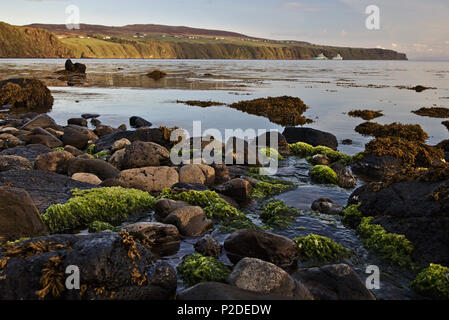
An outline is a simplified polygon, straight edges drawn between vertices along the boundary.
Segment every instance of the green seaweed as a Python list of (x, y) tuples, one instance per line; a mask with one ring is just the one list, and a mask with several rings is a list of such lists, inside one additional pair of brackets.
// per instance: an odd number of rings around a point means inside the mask
[(255, 185), (252, 193), (251, 198), (255, 200), (265, 199), (294, 189), (298, 186), (295, 183), (288, 181), (275, 178), (271, 176), (265, 175), (261, 175), (257, 173), (251, 173), (254, 172), (260, 172), (259, 168), (255, 168), (246, 175), (259, 181)]
[(109, 230), (110, 231), (115, 231), (115, 227), (112, 225), (106, 222), (99, 221), (95, 221), (90, 224), (89, 223), (88, 229), (89, 233), (96, 233)]
[(94, 155), (95, 144), (91, 144), (91, 146), (90, 144), (86, 150), (86, 153), (93, 155)]
[(360, 224), (362, 220), (363, 216), (359, 209), (361, 205), (361, 203), (360, 203), (356, 205), (351, 205), (345, 208), (342, 212), (343, 218), (342, 217), (342, 222), (344, 226), (349, 228), (356, 229)]
[(383, 258), (390, 261), (393, 264), (402, 267), (412, 267), (413, 265), (411, 257), (414, 248), (411, 242), (403, 235), (388, 233), (381, 225), (372, 224), (374, 217), (367, 217), (362, 218), (361, 222), (357, 229), (357, 233), (362, 237), (365, 247), (374, 251)]
[(314, 166), (310, 171), (309, 174), (312, 180), (313, 181), (317, 183), (324, 184), (331, 184), (338, 185), (338, 177), (335, 171), (330, 168), (330, 167), (323, 165), (316, 165), (318, 166)]
[(319, 235), (311, 234), (305, 237), (295, 238), (293, 240), (298, 246), (300, 250), (300, 256), (302, 260), (309, 261), (314, 261), (325, 262), (336, 261), (350, 257), (351, 252), (338, 243), (329, 238)]
[(298, 209), (293, 207), (289, 207), (282, 201), (274, 201), (270, 202), (264, 206), (263, 211), (260, 216), (262, 220), (269, 228), (282, 229), (286, 228), (292, 224), (295, 220), (295, 217), (299, 215), (300, 213)]
[(95, 159), (104, 159), (106, 160), (111, 157), (111, 155), (109, 151), (103, 150), (105, 151), (101, 151), (93, 155)]
[(449, 300), (449, 268), (436, 264), (430, 264), (430, 266), (422, 271), (411, 284), (411, 288), (417, 292), (423, 295), (434, 299)]
[(214, 220), (222, 225), (222, 231), (230, 231), (240, 229), (257, 228), (245, 214), (229, 204), (215, 192), (211, 191), (195, 191), (193, 190), (177, 194), (173, 194), (170, 189), (165, 189), (159, 197), (160, 198), (170, 199), (180, 201), (184, 201), (192, 205), (201, 207), (208, 218)]
[(155, 198), (143, 191), (118, 187), (102, 188), (86, 190), (82, 190), (76, 189), (72, 190), (73, 198), (69, 199), (65, 204), (56, 204), (48, 208), (42, 216), (42, 219), (52, 233), (55, 233), (87, 227), (91, 222), (98, 221), (110, 222), (120, 221), (127, 218), (131, 215), (140, 214), (151, 210), (155, 203)]
[(341, 152), (332, 149), (328, 147), (322, 146), (313, 147), (312, 145), (303, 142), (299, 142), (294, 144), (290, 144), (291, 151), (294, 155), (302, 158), (309, 159), (315, 155), (320, 154), (324, 155), (329, 158), (330, 162), (340, 162), (345, 165), (348, 165), (352, 163), (353, 159), (352, 157)]
[(183, 258), (183, 262), (177, 267), (177, 269), (181, 275), (181, 278), (185, 281), (188, 286), (193, 286), (196, 284), (203, 282), (220, 282), (225, 283), (232, 270), (231, 267), (225, 265), (217, 259), (213, 257), (206, 257), (200, 254), (196, 253)]
[(276, 161), (276, 160), (280, 161), (285, 159), (284, 158), (276, 149), (272, 148), (261, 148), (259, 151), (260, 153), (266, 157), (271, 161)]
[(52, 149), (54, 150), (52, 151), (64, 151), (65, 150), (64, 147), (57, 147)]

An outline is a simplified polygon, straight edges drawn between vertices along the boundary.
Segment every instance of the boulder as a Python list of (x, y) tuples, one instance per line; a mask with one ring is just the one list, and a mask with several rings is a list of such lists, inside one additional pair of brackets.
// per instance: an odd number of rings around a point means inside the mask
[(58, 138), (46, 131), (41, 128), (35, 128), (32, 133), (32, 134), (25, 137), (24, 140), (27, 144), (40, 144), (48, 147), (52, 149), (62, 147), (63, 145), (62, 141)]
[(31, 144), (33, 145), (21, 146), (16, 146), (18, 147), (8, 149), (1, 152), (0, 151), (0, 155), (8, 155), (19, 156), (27, 159), (32, 162), (34, 162), (36, 158), (40, 155), (53, 151), (52, 149), (40, 144)]
[(264, 294), (275, 294), (288, 297), (291, 297), (302, 300), (313, 300), (313, 297), (307, 288), (297, 282), (285, 271), (279, 267), (271, 263), (253, 258), (243, 258), (235, 267), (229, 277), (229, 283), (241, 289)]
[(22, 189), (2, 186), (0, 189), (0, 242), (13, 241), (23, 238), (28, 237), (42, 236), (47, 234), (47, 229), (45, 225), (42, 221), (39, 213), (31, 197), (26, 191)]
[(101, 116), (99, 114), (85, 113), (87, 114), (82, 114), (81, 117), (87, 120), (88, 119), (95, 119)]
[(69, 161), (68, 166), (68, 175), (71, 176), (76, 173), (88, 173), (95, 174), (99, 179), (104, 180), (114, 178), (121, 172), (107, 162), (103, 160), (97, 159), (90, 159), (74, 158)]
[(325, 214), (332, 215), (338, 215), (342, 213), (343, 207), (335, 203), (331, 200), (327, 198), (320, 198), (312, 203), (312, 210)]
[(134, 116), (130, 118), (130, 125), (132, 128), (136, 128), (151, 127), (152, 125), (152, 123), (142, 118), (137, 116)]
[(320, 154), (315, 154), (311, 159), (311, 163), (314, 165), (328, 165), (330, 164), (330, 160), (327, 156)]
[(87, 120), (83, 118), (71, 118), (67, 120), (68, 125), (74, 125), (86, 127), (88, 126)]
[(59, 127), (56, 123), (51, 117), (46, 114), (41, 114), (32, 119), (23, 125), (20, 129), (22, 130), (26, 130), (30, 131), (36, 128), (40, 128), (44, 129), (48, 128), (59, 129)]
[(156, 202), (155, 207), (155, 214), (157, 219), (161, 221), (162, 221), (168, 216), (175, 210), (183, 207), (188, 206), (188, 203), (182, 201), (178, 201), (167, 199), (160, 199)]
[(202, 184), (208, 186), (213, 186), (215, 181), (215, 170), (211, 167), (207, 165), (191, 164), (193, 165), (186, 165), (181, 168), (179, 172), (180, 183), (195, 183)]
[(64, 130), (64, 133), (61, 139), (64, 145), (70, 145), (79, 149), (82, 150), (86, 149), (90, 140), (90, 138), (88, 134), (75, 129), (70, 127), (66, 127)]
[(215, 183), (218, 184), (222, 184), (228, 182), (230, 179), (230, 175), (228, 167), (227, 168), (226, 164), (214, 164), (216, 163), (212, 164), (212, 168), (214, 168), (215, 172)]
[(114, 142), (124, 138), (128, 139), (131, 142), (137, 141), (148, 142), (153, 142), (167, 148), (170, 148), (172, 144), (169, 139), (171, 137), (165, 135), (166, 132), (162, 129), (141, 129), (143, 130), (129, 131), (123, 131), (117, 132), (101, 137), (96, 143), (95, 152), (99, 152), (103, 150), (109, 150), (113, 147)]
[(310, 128), (288, 127), (284, 130), (283, 135), (289, 144), (291, 144), (299, 142), (303, 142), (311, 145), (315, 147), (318, 146), (325, 146), (337, 151), (338, 144), (338, 140), (333, 134), (326, 132)]
[(140, 222), (133, 224), (127, 225), (121, 229), (127, 232), (134, 237), (135, 240), (149, 249), (154, 254), (159, 257), (175, 255), (179, 251), (181, 240), (178, 229), (173, 225), (154, 222)]
[(126, 151), (123, 158), (121, 165), (121, 169), (128, 169), (139, 168), (169, 164), (170, 154), (166, 148), (159, 145), (155, 143), (149, 142), (135, 141), (130, 145), (126, 147)]
[(204, 256), (218, 257), (221, 253), (222, 251), (222, 247), (220, 243), (210, 235), (206, 235), (196, 242), (194, 246), (196, 252), (200, 253)]
[(11, 148), (13, 148), (19, 145), (21, 141), (16, 137), (13, 135), (6, 133), (2, 133), (4, 134), (0, 134), (0, 151)]
[(375, 296), (367, 289), (365, 283), (349, 265), (343, 264), (326, 266), (319, 268), (311, 268), (298, 271), (292, 276), (306, 286), (312, 294), (316, 300), (376, 300)]
[(54, 151), (38, 156), (35, 161), (34, 166), (35, 170), (49, 171), (61, 174), (67, 174), (68, 170), (68, 164), (70, 159), (75, 158), (71, 153), (64, 151)]
[(70, 153), (74, 156), (76, 157), (80, 156), (84, 154), (85, 153), (81, 151), (75, 147), (68, 145), (64, 147), (64, 151), (66, 151)]
[(66, 176), (47, 171), (32, 170), (18, 171), (14, 171), (10, 171), (0, 172), (0, 185), (12, 186), (26, 190), (30, 195), (39, 211), (42, 213), (51, 205), (67, 201), (71, 196), (71, 190), (76, 189), (90, 189), (94, 187), (92, 185), (76, 181)]
[(50, 111), (53, 105), (54, 100), (49, 89), (45, 85), (42, 81), (35, 79), (29, 79), (20, 78), (16, 79), (9, 79), (0, 82), (0, 106), (9, 105), (14, 109), (18, 109), (25, 112), (29, 111), (44, 112)]
[[(0, 300), (37, 300), (38, 298), (50, 300), (54, 299), (69, 300), (169, 300), (175, 295), (177, 286), (176, 271), (165, 262), (156, 260), (149, 250), (137, 243), (126, 233), (120, 234), (109, 232), (102, 232), (85, 236), (65, 235), (57, 235), (32, 240), (28, 242), (41, 242), (54, 250), (38, 251), (33, 256), (15, 257), (10, 258), (2, 272), (5, 278), (0, 284)], [(54, 270), (62, 272), (62, 278), (60, 284), (61, 289), (47, 292), (42, 290), (44, 288), (40, 280), (47, 265), (47, 270)], [(68, 266), (78, 266), (82, 277), (83, 290), (66, 290), (65, 285), (65, 279), (64, 272)], [(19, 244), (27, 247), (27, 242)]]
[(94, 185), (99, 185), (103, 182), (95, 175), (90, 173), (75, 173), (72, 177), (72, 179), (77, 181)]
[(31, 170), (33, 167), (32, 163), (27, 159), (22, 157), (18, 156), (0, 155), (0, 172), (4, 171), (15, 170)]
[(164, 224), (172, 224), (176, 226), (181, 234), (187, 237), (193, 237), (200, 236), (213, 227), (213, 222), (207, 218), (202, 208), (193, 206), (185, 206), (175, 210), (168, 215), (164, 220)]
[(356, 187), (357, 183), (357, 180), (349, 170), (342, 164), (338, 162), (334, 163), (329, 167), (336, 173), (338, 177), (338, 185), (342, 188), (348, 189), (352, 189)]
[[(283, 156), (289, 156), (291, 152), (289, 145), (285, 137), (280, 133), (276, 131), (274, 133), (277, 139), (277, 148), (274, 148)], [(252, 144), (256, 144), (257, 148), (271, 147), (271, 132), (267, 132), (263, 134), (262, 134), (250, 142)]]
[(352, 164), (351, 168), (354, 173), (366, 179), (376, 181), (380, 181), (385, 179), (385, 178), (393, 175), (401, 170), (403, 166), (402, 161), (391, 156), (377, 156), (369, 154), (363, 157), (363, 159), (357, 161)]
[(96, 127), (94, 131), (95, 134), (100, 137), (106, 136), (111, 134), (115, 132), (115, 130), (110, 126), (96, 124), (98, 125), (95, 125), (93, 122), (92, 124), (96, 126)]
[(217, 191), (232, 198), (233, 199), (239, 202), (245, 202), (251, 200), (251, 196), (253, 188), (250, 182), (244, 179), (236, 178), (226, 183), (221, 187), (216, 189)]
[(131, 143), (128, 139), (124, 138), (124, 139), (119, 140), (115, 142), (114, 143), (112, 147), (111, 152), (113, 153), (117, 151), (125, 148), (131, 145)]
[(86, 73), (86, 70), (87, 68), (85, 64), (77, 63), (74, 64), (70, 59), (68, 59), (65, 64), (65, 70), (71, 73), (84, 74)]
[(111, 157), (108, 160), (109, 163), (116, 168), (120, 170), (122, 170), (122, 165), (124, 157), (126, 153), (126, 149), (120, 149), (113, 153)]
[(110, 185), (121, 186), (127, 188), (133, 188), (153, 193), (161, 192), (163, 189), (168, 188), (175, 184), (179, 181), (179, 175), (175, 168), (167, 167), (148, 167), (144, 168), (132, 169), (122, 171), (113, 181), (109, 181)]
[(256, 148), (251, 145), (246, 141), (242, 139), (234, 137), (231, 137), (227, 142), (224, 151), (226, 162), (227, 164), (231, 164), (229, 162), (232, 158), (232, 164), (241, 165), (246, 165), (260, 167), (261, 165), (257, 150)]
[(281, 266), (288, 266), (294, 263), (299, 255), (299, 251), (297, 245), (291, 240), (285, 237), (257, 230), (245, 229), (243, 230), (239, 230), (233, 233), (225, 240), (224, 245), (228, 258), (235, 264), (245, 257), (256, 258)]

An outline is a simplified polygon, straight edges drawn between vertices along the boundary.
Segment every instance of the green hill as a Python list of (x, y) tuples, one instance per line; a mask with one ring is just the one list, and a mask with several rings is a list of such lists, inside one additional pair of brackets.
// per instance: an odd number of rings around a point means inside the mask
[(52, 58), (56, 57), (67, 58), (116, 58), (139, 59), (281, 59), (289, 60), (310, 59), (322, 53), (330, 58), (339, 54), (346, 60), (407, 60), (406, 55), (390, 50), (337, 47), (316, 45), (304, 42), (288, 41), (280, 41), (252, 38), (242, 35), (210, 30), (192, 29), (175, 29), (199, 33), (194, 35), (179, 33), (174, 34), (140, 33), (135, 30), (149, 30), (148, 25), (139, 26), (111, 27), (84, 25), (85, 30), (68, 31), (59, 25), (37, 25), (41, 27), (45, 27), (48, 31), (38, 28), (13, 26), (0, 22), (0, 57), (41, 58)]

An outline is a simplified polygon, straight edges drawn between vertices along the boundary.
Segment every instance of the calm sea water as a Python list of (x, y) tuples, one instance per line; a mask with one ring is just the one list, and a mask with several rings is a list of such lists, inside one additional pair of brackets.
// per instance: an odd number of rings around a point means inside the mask
[[(435, 144), (449, 137), (447, 129), (441, 124), (442, 120), (417, 116), (410, 112), (419, 108), (436, 106), (449, 107), (449, 62), (381, 61), (297, 61), (171, 60), (79, 60), (87, 65), (88, 71), (87, 83), (80, 87), (68, 87), (66, 83), (58, 80), (53, 71), (63, 69), (65, 61), (60, 59), (0, 59), (0, 78), (35, 76), (47, 82), (56, 100), (51, 115), (61, 124), (65, 124), (67, 119), (88, 112), (100, 113), (103, 123), (115, 126), (128, 122), (130, 116), (142, 116), (157, 126), (178, 126), (191, 131), (193, 121), (202, 120), (203, 129), (214, 128), (221, 129), (284, 129), (265, 118), (248, 114), (226, 107), (199, 108), (177, 104), (175, 100), (211, 100), (228, 103), (262, 97), (288, 95), (301, 98), (310, 108), (304, 115), (314, 120), (310, 127), (331, 132), (340, 140), (351, 139), (355, 142), (352, 146), (340, 146), (342, 151), (352, 154), (360, 151), (369, 139), (358, 134), (353, 129), (364, 120), (349, 117), (346, 113), (354, 109), (382, 110), (385, 116), (374, 121), (384, 124), (394, 122), (419, 124), (429, 133), (429, 144)], [(168, 72), (168, 77), (156, 82), (145, 75), (156, 68)], [(412, 86), (421, 85), (437, 88), (419, 93), (409, 90), (399, 89), (394, 86)]]
[[(55, 99), (54, 106), (50, 114), (61, 125), (65, 125), (68, 118), (77, 117), (84, 113), (99, 113), (101, 122), (114, 126), (127, 123), (130, 116), (140, 116), (150, 121), (156, 126), (177, 126), (191, 131), (193, 121), (201, 121), (204, 130), (214, 128), (223, 132), (227, 129), (277, 129), (282, 132), (283, 128), (262, 117), (251, 115), (224, 106), (204, 108), (176, 104), (176, 100), (211, 100), (230, 103), (263, 97), (288, 95), (301, 98), (309, 107), (305, 116), (314, 120), (310, 127), (331, 132), (340, 140), (353, 139), (353, 146), (340, 145), (340, 151), (352, 154), (362, 151), (370, 139), (357, 134), (353, 129), (364, 120), (349, 117), (347, 113), (354, 109), (382, 110), (385, 116), (374, 120), (382, 124), (394, 122), (420, 124), (429, 135), (429, 144), (435, 144), (449, 137), (449, 131), (440, 123), (444, 120), (417, 116), (410, 112), (423, 107), (449, 107), (449, 62), (379, 61), (259, 61), (147, 60), (81, 60), (88, 68), (87, 82), (83, 86), (69, 87), (65, 82), (58, 80), (54, 72), (63, 68), (65, 60), (13, 59), (0, 59), (0, 79), (16, 77), (37, 77), (49, 85)], [(382, 271), (381, 290), (374, 291), (379, 299), (404, 299), (417, 298), (408, 287), (414, 275), (395, 268), (381, 261), (373, 254), (365, 250), (355, 231), (344, 228), (338, 218), (310, 212), (310, 204), (319, 197), (328, 197), (344, 206), (352, 190), (312, 184), (308, 176), (310, 165), (303, 159), (289, 158), (282, 161), (278, 176), (293, 181), (299, 185), (297, 189), (276, 197), (303, 211), (292, 228), (275, 232), (291, 238), (315, 233), (332, 238), (354, 252), (354, 256), (347, 262), (364, 278), (366, 265), (380, 265)], [(186, 254), (192, 253), (196, 239), (186, 239), (177, 255), (166, 258), (175, 267)], [(157, 68), (168, 73), (167, 77), (157, 82), (149, 78), (145, 74)], [(436, 88), (420, 93), (395, 87), (417, 85)], [(245, 211), (257, 224), (257, 208), (249, 208)], [(215, 236), (222, 241), (228, 236), (215, 232)], [(229, 262), (224, 254), (220, 258), (225, 262)], [(180, 280), (179, 291), (184, 287)]]

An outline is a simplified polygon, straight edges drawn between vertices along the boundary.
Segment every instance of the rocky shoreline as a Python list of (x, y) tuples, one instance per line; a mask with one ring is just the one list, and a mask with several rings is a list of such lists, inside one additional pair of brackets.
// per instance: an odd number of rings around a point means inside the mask
[[(18, 79), (0, 82), (0, 104), (9, 106), (10, 111), (0, 123), (0, 299), (137, 300), (201, 300), (208, 299), (376, 300), (375, 293), (366, 288), (364, 279), (347, 263), (347, 258), (356, 254), (330, 238), (314, 234), (303, 237), (290, 238), (277, 234), (277, 230), (289, 227), (301, 212), (272, 197), (298, 187), (290, 181), (260, 174), (260, 166), (211, 164), (172, 164), (169, 153), (175, 144), (169, 138), (174, 128), (156, 128), (146, 119), (131, 116), (129, 124), (115, 128), (102, 123), (99, 114), (83, 114), (61, 126), (46, 114), (53, 104), (51, 93), (39, 80)], [(338, 187), (353, 191), (346, 207), (339, 206), (330, 199), (322, 198), (311, 204), (311, 210), (335, 217), (349, 229), (354, 229), (366, 248), (385, 262), (415, 275), (417, 279), (409, 284), (421, 298), (449, 299), (449, 285), (445, 280), (449, 258), (449, 174), (447, 141), (432, 147), (425, 143), (427, 135), (420, 127), (392, 124), (384, 126), (369, 122), (359, 128), (360, 132), (374, 137), (363, 152), (353, 157), (337, 151), (339, 143), (333, 134), (312, 129), (287, 127), (278, 137), (278, 150), (269, 151), (280, 159), (300, 157), (310, 163), (309, 177), (311, 184)], [(82, 273), (80, 290), (69, 290), (64, 286), (67, 266), (78, 266)], [(220, 146), (224, 158), (228, 152), (235, 154), (235, 138), (224, 143), (209, 137), (198, 137), (202, 150), (212, 143)], [(194, 243), (194, 254), (185, 255), (176, 267), (165, 259), (180, 252), (180, 247)], [(67, 64), (66, 77), (82, 75), (86, 68)], [(257, 207), (257, 219), (247, 214), (247, 206)], [(222, 242), (213, 237), (217, 232), (225, 236)], [(299, 267), (298, 262), (310, 262), (312, 267)], [(358, 189), (360, 178), (367, 183)], [(180, 280), (186, 289), (177, 290)], [(277, 98), (268, 98), (271, 107)], [(248, 147), (243, 159), (248, 160)], [(192, 149), (191, 160), (197, 155)]]

